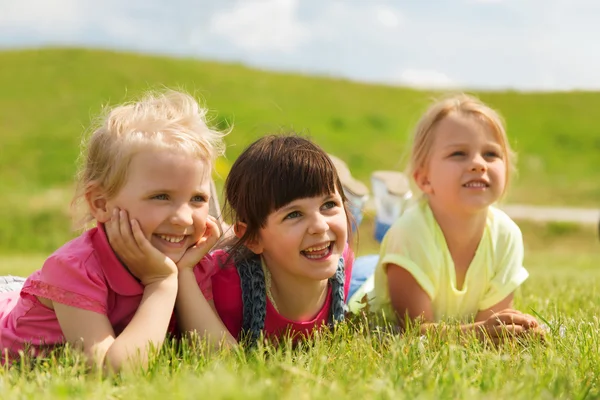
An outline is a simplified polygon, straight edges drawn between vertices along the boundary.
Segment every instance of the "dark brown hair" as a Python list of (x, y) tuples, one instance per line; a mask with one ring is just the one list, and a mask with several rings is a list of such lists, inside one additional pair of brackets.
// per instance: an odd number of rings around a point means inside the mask
[(261, 228), (265, 227), (268, 215), (295, 200), (304, 198), (327, 195), (338, 191), (342, 199), (348, 222), (348, 231), (350, 243), (351, 228), (346, 198), (338, 175), (334, 165), (324, 150), (308, 139), (293, 133), (276, 135), (268, 135), (259, 139), (246, 148), (233, 164), (225, 183), (225, 214), (234, 226), (239, 222), (246, 224), (246, 230), (243, 236), (229, 243), (232, 256), (249, 241), (255, 240)]

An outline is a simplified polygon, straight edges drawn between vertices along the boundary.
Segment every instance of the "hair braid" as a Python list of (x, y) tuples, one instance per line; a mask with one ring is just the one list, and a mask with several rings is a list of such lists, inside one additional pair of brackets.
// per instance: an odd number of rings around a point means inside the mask
[(260, 259), (255, 257), (236, 263), (236, 265), (240, 279), (242, 292), (243, 312), (242, 334), (250, 347), (256, 344), (264, 327), (266, 312), (266, 298), (265, 277), (261, 266)]
[(331, 287), (331, 300), (329, 322), (330, 327), (333, 328), (338, 323), (344, 320), (345, 308), (346, 308), (344, 298), (345, 271), (344, 258), (340, 257), (336, 271), (333, 277), (329, 278), (329, 280)]

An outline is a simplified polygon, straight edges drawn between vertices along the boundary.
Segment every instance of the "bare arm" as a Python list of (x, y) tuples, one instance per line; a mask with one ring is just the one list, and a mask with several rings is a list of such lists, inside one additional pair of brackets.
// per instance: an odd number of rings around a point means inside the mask
[[(160, 348), (164, 341), (173, 312), (178, 288), (178, 271), (175, 264), (161, 253), (157, 252), (143, 263), (127, 265), (129, 272), (139, 279), (144, 288), (141, 301), (131, 321), (117, 337), (107, 316), (55, 302), (52, 304), (66, 340), (81, 347), (92, 365), (102, 366), (113, 371), (119, 371), (124, 367), (138, 366), (147, 367), (150, 347)], [(132, 239), (133, 243), (127, 254), (147, 253), (150, 245), (143, 235), (138, 223), (129, 219), (126, 211), (114, 209), (112, 218), (104, 224), (109, 242), (114, 251), (112, 238), (124, 235)], [(133, 227), (135, 234), (130, 233)]]
[(219, 224), (216, 219), (209, 217), (206, 226), (206, 230), (203, 237), (204, 245), (188, 250), (177, 266), (179, 270), (179, 288), (176, 301), (176, 311), (180, 328), (184, 332), (196, 332), (214, 346), (224, 345), (231, 346), (237, 343), (228, 331), (213, 308), (206, 299), (199, 286), (193, 271), (195, 266), (201, 258), (205, 256), (220, 236)]
[(511, 293), (504, 299), (498, 303), (491, 307), (485, 310), (480, 310), (477, 314), (475, 318), (475, 322), (485, 321), (491, 317), (495, 314), (508, 309), (512, 309), (513, 305), (513, 298), (515, 294)]
[[(387, 264), (388, 287), (392, 306), (398, 318), (401, 328), (406, 328), (406, 322), (414, 322), (419, 321), (421, 333), (425, 333), (430, 330), (439, 330), (440, 326), (434, 322), (431, 300), (428, 295), (409, 272), (405, 269), (395, 264)], [(461, 333), (474, 332), (481, 339), (488, 338), (497, 343), (507, 337), (522, 334), (530, 328), (537, 328), (537, 321), (532, 316), (510, 309), (512, 302), (512, 294), (489, 309), (478, 312), (474, 323), (460, 325)]]
[[(201, 336), (205, 336), (211, 344), (224, 343), (228, 345), (235, 344), (235, 340), (229, 333), (215, 312), (208, 303), (198, 285), (193, 270), (194, 266), (206, 255), (216, 242), (220, 235), (219, 223), (215, 218), (209, 217), (206, 222), (206, 229), (199, 243), (187, 249), (185, 253), (175, 267), (178, 271), (178, 287), (175, 306), (179, 328), (184, 332), (197, 331)], [(170, 260), (163, 255), (146, 240), (136, 223), (129, 225), (126, 219), (120, 219), (121, 229), (106, 229), (112, 246), (122, 260), (129, 266), (141, 270), (150, 266), (160, 268), (165, 262), (170, 265)]]
[(116, 372), (127, 366), (131, 367), (140, 365), (146, 367), (148, 363), (148, 355), (151, 345), (159, 349), (164, 340), (172, 314), (177, 291), (177, 275), (170, 275), (145, 286), (144, 293), (140, 305), (131, 321), (119, 336), (116, 336), (107, 316), (90, 311), (54, 302), (53, 305), (60, 325), (66, 340), (76, 346), (81, 348), (92, 366), (102, 366)]
[(209, 343), (216, 345), (222, 344), (228, 346), (235, 345), (237, 342), (228, 331), (209, 302), (205, 298), (197, 283), (192, 269), (181, 269), (179, 276), (179, 288), (175, 307), (180, 328), (184, 332), (191, 332), (195, 331), (200, 335), (208, 339)]

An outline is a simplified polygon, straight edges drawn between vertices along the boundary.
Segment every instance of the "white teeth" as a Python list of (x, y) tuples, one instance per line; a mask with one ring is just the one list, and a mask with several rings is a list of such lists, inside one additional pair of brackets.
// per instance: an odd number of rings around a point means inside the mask
[(482, 188), (487, 187), (487, 184), (483, 182), (470, 182), (468, 183), (463, 186), (468, 187)]
[(320, 251), (326, 249), (331, 245), (329, 244), (324, 245), (319, 247), (311, 247), (304, 250), (302, 251), (307, 252), (311, 252)]
[(305, 258), (306, 257), (310, 259), (317, 259), (321, 258), (321, 255), (315, 255), (305, 254)]
[(160, 235), (156, 235), (158, 236), (162, 239), (169, 242), (174, 243), (178, 243), (184, 240), (185, 236), (172, 236)]

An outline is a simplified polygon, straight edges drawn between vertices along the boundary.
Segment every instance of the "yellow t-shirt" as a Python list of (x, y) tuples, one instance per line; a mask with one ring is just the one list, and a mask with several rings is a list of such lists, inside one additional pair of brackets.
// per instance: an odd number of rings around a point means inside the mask
[(524, 253), (522, 235), (517, 225), (503, 211), (490, 206), (486, 225), (481, 241), (466, 274), (463, 286), (459, 291), (456, 287), (456, 276), (453, 261), (442, 232), (427, 202), (423, 200), (405, 212), (392, 226), (386, 234), (382, 242), (379, 260), (374, 273), (353, 296), (349, 303), (350, 310), (354, 312), (363, 307), (360, 301), (367, 293), (371, 310), (376, 311), (382, 310), (390, 317), (395, 318), (390, 299), (387, 275), (385, 265), (391, 263), (406, 269), (415, 279), (431, 299), (433, 312), (435, 321), (450, 318), (464, 321), (474, 317), (478, 311), (488, 309), (508, 296), (527, 279), (528, 273), (523, 266), (523, 257)]

